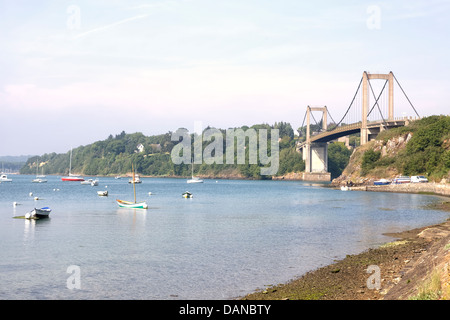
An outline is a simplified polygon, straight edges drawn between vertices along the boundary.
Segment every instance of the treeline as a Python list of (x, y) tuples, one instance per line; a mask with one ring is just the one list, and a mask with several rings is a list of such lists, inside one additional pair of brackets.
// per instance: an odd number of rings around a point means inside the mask
[[(132, 162), (135, 166), (136, 170), (139, 174), (153, 176), (181, 176), (186, 177), (191, 175), (191, 167), (189, 163), (175, 165), (171, 159), (171, 151), (178, 141), (171, 141), (172, 132), (160, 135), (146, 136), (141, 133), (128, 134), (123, 132), (115, 136), (111, 135), (105, 140), (95, 142), (89, 145), (77, 147), (72, 150), (72, 172), (89, 176), (100, 175), (122, 175), (130, 173)], [(270, 130), (278, 128), (280, 139), (279, 143), (280, 149), (280, 168), (278, 174), (282, 174), (294, 170), (304, 170), (304, 164), (299, 153), (295, 151), (294, 131), (289, 123), (279, 122), (271, 126), (267, 124), (255, 125), (251, 127), (244, 126), (239, 129), (245, 130), (250, 129), (267, 129), (270, 137)], [(64, 154), (51, 153), (29, 158), (25, 165), (21, 168), (20, 173), (25, 174), (35, 174), (38, 168), (39, 173), (64, 175), (68, 174), (70, 150)], [(261, 164), (248, 164), (248, 154), (246, 164), (237, 164), (237, 160), (232, 164), (209, 164), (203, 163), (194, 165), (195, 174), (214, 177), (226, 173), (232, 176), (236, 175), (248, 178), (262, 179), (266, 177), (260, 175)], [(207, 146), (209, 142), (203, 142), (202, 149)], [(191, 134), (192, 145), (194, 142), (194, 134)], [(226, 130), (220, 130), (224, 136), (224, 142)], [(224, 144), (224, 155), (227, 149)], [(270, 145), (267, 152), (270, 153)]]
[[(172, 163), (171, 154), (172, 150), (180, 141), (172, 141), (172, 131), (162, 135), (146, 136), (141, 133), (128, 134), (123, 131), (116, 136), (110, 135), (107, 139), (72, 149), (72, 173), (90, 176), (100, 175), (105, 176), (124, 175), (131, 172), (132, 163), (134, 164), (137, 172), (142, 175), (187, 177), (191, 175), (191, 163), (176, 164)], [(290, 172), (304, 172), (305, 166), (301, 153), (296, 150), (297, 139), (290, 124), (286, 122), (277, 122), (273, 125), (260, 124), (249, 127), (245, 126), (236, 129), (241, 129), (245, 132), (249, 129), (254, 129), (257, 133), (261, 129), (266, 129), (268, 134), (267, 151), (268, 157), (270, 153), (271, 129), (278, 129), (279, 135), (279, 163), (278, 170), (276, 175), (280, 176)], [(223, 164), (211, 163), (194, 164), (194, 174), (206, 177), (238, 177), (258, 179), (270, 179), (271, 176), (261, 175), (261, 168), (265, 166), (258, 159), (258, 163), (254, 164), (249, 163), (249, 156), (248, 139), (246, 140), (245, 153), (246, 164), (238, 164), (236, 158), (237, 146), (234, 151), (235, 161), (230, 165), (225, 161), (226, 147), (226, 130), (219, 129), (223, 137), (223, 151), (224, 159)], [(21, 169), (20, 174), (33, 174), (37, 173), (63, 175), (68, 174), (69, 168), (70, 149), (67, 153), (61, 154), (52, 153), (31, 157)], [(329, 150), (329, 166), (332, 176), (338, 176), (346, 166), (351, 153), (341, 144), (331, 144)], [(195, 135), (191, 134), (191, 149), (193, 155)], [(202, 151), (211, 142), (203, 140)]]

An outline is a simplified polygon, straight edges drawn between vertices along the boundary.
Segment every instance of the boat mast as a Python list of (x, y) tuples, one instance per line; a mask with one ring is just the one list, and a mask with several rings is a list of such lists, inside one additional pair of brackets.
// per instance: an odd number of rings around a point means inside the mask
[(132, 164), (132, 170), (133, 174), (132, 181), (133, 185), (134, 197), (134, 203), (136, 203), (136, 197), (135, 182), (135, 173), (133, 163)]
[(70, 157), (69, 172), (69, 176), (71, 176), (71, 169), (72, 155), (72, 147), (70, 153)]

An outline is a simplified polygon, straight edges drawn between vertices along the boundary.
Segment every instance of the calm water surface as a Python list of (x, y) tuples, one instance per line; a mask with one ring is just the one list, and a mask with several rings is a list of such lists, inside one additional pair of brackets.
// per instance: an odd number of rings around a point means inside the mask
[[(38, 184), (30, 183), (34, 176), (10, 175), (13, 183), (0, 183), (0, 299), (226, 299), (242, 296), (264, 286), (285, 282), (306, 272), (342, 258), (347, 254), (357, 253), (393, 239), (381, 235), (386, 232), (395, 232), (441, 222), (450, 216), (447, 212), (424, 209), (425, 205), (438, 201), (438, 197), (422, 195), (362, 192), (333, 190), (305, 182), (273, 181), (208, 180), (201, 184), (187, 184), (185, 179), (144, 179), (142, 184), (136, 185), (138, 200), (148, 200), (149, 210), (118, 208), (115, 199), (133, 200), (132, 188), (127, 179), (101, 178), (99, 186), (82, 185), (78, 182), (62, 182), (59, 177), (47, 177), (48, 183)], [(34, 207), (52, 207), (50, 218), (33, 221), (12, 218), (23, 215)], [(80, 289), (67, 289), (67, 280), (72, 274), (67, 272), (68, 267), (73, 265), (80, 267)], [(185, 199), (180, 196), (187, 189), (194, 194), (194, 199)], [(110, 197), (98, 197), (96, 191), (108, 189)], [(32, 200), (36, 196), (43, 200)], [(15, 208), (13, 202), (20, 203)]]

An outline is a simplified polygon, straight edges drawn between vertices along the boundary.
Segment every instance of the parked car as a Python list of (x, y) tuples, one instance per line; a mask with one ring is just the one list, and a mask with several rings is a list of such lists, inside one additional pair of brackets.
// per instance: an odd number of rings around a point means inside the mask
[(411, 182), (414, 183), (424, 183), (428, 182), (428, 180), (425, 176), (421, 176), (421, 175), (419, 176), (411, 176)]

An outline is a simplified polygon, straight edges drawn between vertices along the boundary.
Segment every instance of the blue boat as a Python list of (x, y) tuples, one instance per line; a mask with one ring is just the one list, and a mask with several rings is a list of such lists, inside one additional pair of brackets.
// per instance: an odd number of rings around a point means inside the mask
[(374, 185), (387, 185), (391, 183), (389, 180), (385, 179), (379, 179), (381, 180), (374, 181)]

